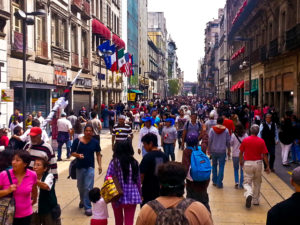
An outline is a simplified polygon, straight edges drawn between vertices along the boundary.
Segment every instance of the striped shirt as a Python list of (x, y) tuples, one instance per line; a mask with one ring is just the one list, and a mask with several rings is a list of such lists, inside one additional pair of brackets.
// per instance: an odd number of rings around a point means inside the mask
[(128, 136), (133, 134), (132, 131), (132, 129), (130, 125), (126, 124), (125, 124), (122, 126), (118, 124), (115, 124), (113, 128), (112, 135), (115, 136), (115, 140), (118, 141), (123, 141), (127, 140)]
[(31, 161), (29, 167), (29, 169), (33, 169), (34, 164), (35, 160), (41, 158), (46, 160), (49, 164), (49, 173), (52, 173), (56, 179), (58, 179), (57, 164), (54, 151), (53, 150), (50, 144), (46, 143), (42, 141), (42, 143), (38, 145), (32, 145), (29, 143), (26, 144), (24, 148), (24, 150), (28, 151), (30, 153), (31, 157)]

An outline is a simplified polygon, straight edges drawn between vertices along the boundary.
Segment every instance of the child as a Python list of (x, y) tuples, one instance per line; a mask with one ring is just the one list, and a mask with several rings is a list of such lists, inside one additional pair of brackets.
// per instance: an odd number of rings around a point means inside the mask
[(175, 156), (174, 152), (176, 143), (177, 135), (177, 131), (174, 125), (175, 122), (173, 118), (169, 118), (165, 120), (165, 125), (163, 128), (161, 138), (161, 143), (164, 149), (164, 151), (168, 158), (171, 156), (172, 161), (175, 161)]
[(108, 219), (107, 221), (108, 216), (108, 212), (107, 205), (104, 200), (105, 199), (101, 198), (100, 189), (98, 188), (93, 188), (93, 189), (89, 191), (89, 198), (92, 203), (92, 213), (93, 213), (91, 221), (91, 225), (107, 225), (108, 223)]

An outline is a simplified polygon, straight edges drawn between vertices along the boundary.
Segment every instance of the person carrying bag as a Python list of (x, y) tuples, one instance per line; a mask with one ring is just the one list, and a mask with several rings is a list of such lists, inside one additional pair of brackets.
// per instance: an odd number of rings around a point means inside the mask
[(13, 184), (11, 176), (8, 170), (6, 170), (7, 175), (10, 183), (11, 185), (9, 189), (6, 190), (11, 193), (9, 195), (0, 198), (0, 224), (7, 225), (12, 225), (13, 223), (15, 211), (15, 201), (13, 196), (13, 192), (16, 188), (17, 187)]

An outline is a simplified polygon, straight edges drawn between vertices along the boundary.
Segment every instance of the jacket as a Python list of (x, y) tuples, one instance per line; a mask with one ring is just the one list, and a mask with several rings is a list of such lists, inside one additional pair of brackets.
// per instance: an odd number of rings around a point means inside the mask
[(226, 153), (226, 149), (229, 148), (230, 148), (230, 136), (228, 130), (225, 126), (221, 125), (215, 125), (217, 126), (213, 126), (209, 133), (208, 145), (208, 149), (210, 153)]

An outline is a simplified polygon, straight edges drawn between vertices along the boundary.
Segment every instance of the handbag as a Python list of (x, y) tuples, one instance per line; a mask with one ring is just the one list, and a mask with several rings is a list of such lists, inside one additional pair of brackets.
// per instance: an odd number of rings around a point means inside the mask
[[(124, 193), (121, 186), (119, 181), (117, 175), (113, 175), (115, 176), (108, 176), (105, 181), (100, 191), (101, 195), (106, 203), (114, 202), (118, 200), (122, 197)], [(119, 170), (115, 161), (115, 160), (113, 161), (116, 172)]]
[[(15, 202), (12, 192), (10, 195), (0, 198), (0, 225), (12, 225), (13, 223), (15, 212)], [(11, 176), (8, 170), (6, 170), (10, 184), (12, 185), (13, 184)]]
[(56, 219), (60, 218), (61, 214), (61, 208), (59, 204), (57, 204), (51, 211), (52, 218), (55, 220), (58, 220)]
[[(77, 165), (78, 161), (76, 157), (75, 159), (70, 162), (69, 169), (69, 174), (68, 179), (71, 179), (69, 178), (76, 180), (76, 173)], [(78, 150), (80, 144), (80, 140), (78, 138), (78, 143), (76, 151), (77, 154)]]

